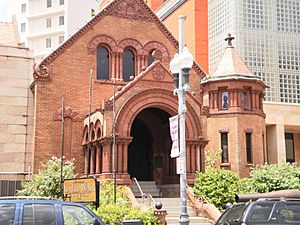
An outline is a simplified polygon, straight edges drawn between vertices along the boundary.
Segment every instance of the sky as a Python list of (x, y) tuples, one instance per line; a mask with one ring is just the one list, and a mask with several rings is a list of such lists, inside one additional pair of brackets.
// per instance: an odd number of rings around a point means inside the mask
[(9, 0), (0, 0), (0, 21), (2, 22), (6, 22), (11, 21), (11, 16), (9, 12), (8, 7)]

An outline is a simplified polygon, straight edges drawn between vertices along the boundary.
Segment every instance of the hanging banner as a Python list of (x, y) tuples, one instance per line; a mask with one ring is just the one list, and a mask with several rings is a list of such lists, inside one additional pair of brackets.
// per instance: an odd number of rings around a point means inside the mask
[(172, 141), (171, 157), (171, 158), (175, 158), (179, 156), (180, 155), (179, 146), (179, 126), (178, 119), (179, 119), (178, 115), (177, 115), (170, 118), (169, 117), (170, 125), (170, 133)]
[(176, 160), (176, 168), (177, 174), (183, 174), (184, 170), (182, 169), (184, 169), (183, 164), (183, 158), (181, 157), (177, 157)]

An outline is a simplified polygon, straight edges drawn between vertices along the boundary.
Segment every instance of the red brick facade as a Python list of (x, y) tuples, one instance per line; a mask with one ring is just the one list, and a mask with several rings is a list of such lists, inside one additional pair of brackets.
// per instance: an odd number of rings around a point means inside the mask
[[(35, 69), (35, 124), (34, 147), (34, 172), (38, 170), (41, 162), (48, 160), (52, 155), (60, 156), (62, 137), (62, 125), (61, 121), (62, 111), (62, 95), (64, 95), (65, 103), (64, 117), (65, 117), (64, 151), (67, 159), (74, 159), (78, 175), (92, 175), (100, 179), (112, 179), (113, 173), (113, 100), (114, 86), (116, 91), (115, 100), (117, 169), (117, 178), (119, 183), (130, 184), (130, 177), (135, 176), (128, 171), (135, 173), (143, 179), (152, 179), (160, 183), (173, 183), (179, 181), (175, 169), (175, 160), (169, 158), (171, 146), (168, 125), (168, 117), (177, 115), (177, 97), (173, 95), (173, 78), (168, 69), (170, 60), (176, 52), (177, 41), (142, 0), (128, 0), (124, 1), (116, 0), (104, 9), (75, 34), (67, 40), (56, 50), (42, 61)], [(195, 171), (204, 169), (204, 148), (207, 143), (205, 136), (206, 132), (206, 113), (203, 109), (199, 81), (205, 75), (196, 63), (191, 70), (190, 81), (192, 91), (187, 96), (187, 164), (187, 178), (189, 183), (193, 182)], [(109, 49), (110, 67), (110, 80), (97, 80), (96, 75), (97, 68), (96, 55), (97, 46), (104, 46)], [(127, 82), (122, 81), (123, 53), (124, 48), (129, 48), (135, 53), (135, 72), (133, 81)], [(89, 77), (90, 69), (93, 69), (92, 82), (90, 133), (90, 161), (88, 157), (88, 120), (86, 116), (89, 110)], [(146, 142), (151, 144), (150, 148), (146, 151), (147, 146), (135, 139), (134, 132), (138, 136), (140, 132), (149, 132)], [(158, 50), (154, 54), (155, 62), (148, 67), (147, 62), (149, 52), (154, 49)], [(135, 169), (138, 165), (143, 166), (148, 165), (148, 175), (144, 175)], [(145, 151), (147, 158), (140, 158), (138, 151)]]
[[(141, 0), (115, 0), (66, 41), (35, 68), (35, 124), (34, 147), (34, 173), (40, 168), (40, 163), (55, 155), (60, 157), (62, 138), (62, 97), (64, 94), (64, 115), (65, 121), (64, 132), (64, 154), (67, 159), (74, 159), (77, 172), (80, 176), (93, 176), (99, 179), (112, 179), (115, 166), (118, 183), (129, 184), (133, 176), (141, 180), (154, 180), (160, 184), (178, 183), (175, 159), (170, 159), (171, 142), (169, 131), (169, 118), (177, 114), (178, 105), (177, 97), (173, 95), (174, 84), (172, 75), (169, 70), (169, 63), (176, 51), (178, 44), (174, 37), (158, 19), (150, 8)], [(220, 66), (225, 68), (227, 58), (232, 56), (234, 71), (225, 71), (219, 68), (212, 78), (206, 76), (195, 62), (190, 72), (190, 81), (191, 91), (187, 93), (186, 142), (187, 172), (187, 183), (193, 184), (195, 172), (204, 170), (204, 149), (216, 149), (221, 146), (219, 134), (228, 133), (228, 160), (220, 165), (231, 169), (243, 176), (247, 176), (251, 165), (264, 163), (265, 126), (262, 105), (263, 91), (266, 86), (245, 67), (231, 46), (225, 51), (225, 64), (221, 61)], [(109, 52), (109, 80), (97, 80), (97, 49), (103, 45)], [(134, 73), (130, 82), (123, 81), (123, 51), (128, 48), (134, 53)], [(221, 108), (223, 91), (227, 91), (228, 105), (225, 111)], [(155, 61), (148, 66), (148, 57), (152, 50)], [(114, 118), (115, 124), (116, 144), (113, 138)], [(246, 138), (251, 138), (250, 145), (246, 149)], [(90, 74), (92, 70), (92, 85), (90, 97)], [(91, 107), (91, 117), (86, 117)], [(246, 93), (243, 100), (241, 94)], [(201, 86), (198, 82), (203, 79)], [(114, 153), (118, 156), (114, 160)]]
[[(201, 81), (204, 95), (204, 104), (209, 106), (210, 115), (207, 120), (207, 138), (210, 140), (206, 150), (216, 151), (218, 148), (222, 148), (223, 154), (219, 165), (224, 168), (232, 170), (243, 177), (249, 176), (250, 168), (254, 165), (263, 165), (266, 161), (266, 152), (265, 145), (266, 141), (265, 120), (265, 115), (263, 111), (263, 93), (266, 86), (258, 77), (251, 73), (233, 47), (231, 42), (234, 38), (229, 34), (227, 46), (215, 72), (211, 76), (207, 77)], [(222, 142), (222, 135), (223, 137), (223, 145)]]

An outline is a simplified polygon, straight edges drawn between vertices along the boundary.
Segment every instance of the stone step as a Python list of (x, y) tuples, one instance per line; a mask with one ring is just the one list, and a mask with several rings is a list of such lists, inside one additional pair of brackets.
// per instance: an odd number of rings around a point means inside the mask
[[(160, 190), (157, 187), (155, 181), (140, 181), (139, 184), (143, 193), (149, 194), (153, 197), (157, 197), (161, 196)], [(136, 198), (137, 197), (141, 197), (141, 194), (139, 189), (136, 183), (133, 183), (131, 186), (132, 191)]]
[[(189, 216), (190, 223), (188, 224), (193, 225), (212, 225), (209, 221), (209, 219), (200, 217), (195, 217)], [(177, 225), (179, 224), (179, 216), (180, 216), (179, 214), (176, 218), (176, 216), (172, 217), (167, 217), (166, 220), (167, 224), (170, 225), (176, 224)]]
[[(160, 193), (161, 194), (159, 190), (154, 190), (146, 192), (143, 193), (150, 194), (151, 194), (152, 197), (160, 197)], [(137, 198), (141, 198), (142, 197), (140, 192), (133, 192), (134, 196)]]
[[(158, 188), (154, 187), (142, 187), (142, 191), (145, 193), (147, 193), (154, 190), (156, 191), (160, 191)], [(139, 192), (140, 194), (140, 190), (138, 188), (134, 187), (132, 187), (132, 191), (135, 192)]]
[[(181, 207), (181, 199), (179, 198), (154, 198), (154, 201), (157, 202), (161, 202), (162, 204), (162, 208), (163, 210), (167, 210), (167, 217), (175, 217), (180, 215)], [(188, 204), (187, 205), (187, 209), (189, 216), (196, 216), (196, 215), (192, 207)]]

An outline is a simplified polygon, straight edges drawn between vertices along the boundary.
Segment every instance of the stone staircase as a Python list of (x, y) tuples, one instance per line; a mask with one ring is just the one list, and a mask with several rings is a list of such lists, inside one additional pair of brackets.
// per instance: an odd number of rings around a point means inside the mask
[[(162, 199), (160, 190), (155, 183), (155, 181), (140, 181), (139, 184), (143, 192), (147, 194), (151, 194), (155, 202), (161, 202), (162, 204), (162, 210), (167, 210), (167, 212), (166, 221), (168, 225), (178, 225), (179, 223), (179, 219), (181, 208), (181, 199), (179, 198), (163, 198)], [(207, 218), (198, 217), (191, 206), (190, 207), (188, 202), (187, 207), (190, 223), (190, 225), (212, 225)], [(137, 199), (140, 203), (142, 202), (141, 195), (140, 191), (135, 183), (131, 186), (133, 193)]]
[[(155, 181), (140, 181), (138, 182), (144, 194), (150, 194), (153, 198), (156, 197), (160, 197), (161, 195), (160, 190), (158, 189), (156, 184)], [(135, 197), (141, 197), (141, 194), (138, 188), (138, 187), (134, 181), (131, 187), (133, 193)]]
[[(166, 220), (168, 225), (177, 225), (179, 224), (179, 220), (181, 209), (181, 199), (179, 198), (154, 198), (155, 202), (161, 202), (162, 204), (162, 208), (163, 210), (167, 210), (168, 215), (167, 213)], [(196, 215), (192, 207), (188, 204), (187, 205), (187, 211), (189, 216), (190, 224), (191, 225), (211, 225), (211, 223), (209, 223), (209, 219), (200, 217)]]

